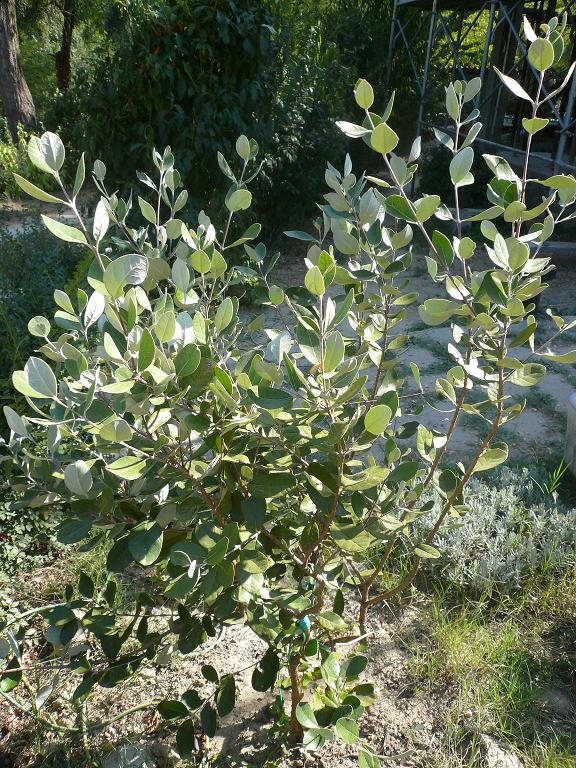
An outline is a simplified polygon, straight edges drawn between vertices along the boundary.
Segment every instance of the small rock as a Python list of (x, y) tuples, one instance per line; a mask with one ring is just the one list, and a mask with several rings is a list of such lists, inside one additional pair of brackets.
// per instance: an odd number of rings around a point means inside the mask
[(147, 749), (139, 745), (123, 744), (117, 748), (105, 758), (102, 768), (155, 768), (155, 765)]
[(523, 764), (511, 750), (511, 746), (497, 741), (488, 735), (480, 734), (485, 747), (485, 763), (487, 768), (524, 768)]

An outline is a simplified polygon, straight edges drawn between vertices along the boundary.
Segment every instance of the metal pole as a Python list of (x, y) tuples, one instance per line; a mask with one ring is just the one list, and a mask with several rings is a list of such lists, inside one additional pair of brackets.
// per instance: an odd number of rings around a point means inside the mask
[(429, 73), (431, 55), (435, 34), (437, 7), (437, 0), (433, 0), (426, 55), (425, 65), (423, 79), (420, 96), (420, 101), (416, 136), (420, 135), (422, 125), (425, 111), (425, 104)]
[(388, 52), (388, 56), (386, 77), (385, 90), (386, 96), (388, 96), (390, 87), (392, 64), (393, 55), (395, 44), (395, 31), (398, 9), (398, 0), (394, 0), (393, 11), (389, 41)]

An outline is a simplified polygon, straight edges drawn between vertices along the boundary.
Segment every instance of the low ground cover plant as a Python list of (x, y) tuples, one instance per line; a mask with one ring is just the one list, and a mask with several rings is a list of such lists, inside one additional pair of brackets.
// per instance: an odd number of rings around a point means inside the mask
[[(454, 520), (439, 531), (435, 544), (443, 556), (428, 561), (422, 577), (428, 579), (432, 578), (442, 584), (477, 595), (502, 594), (513, 594), (533, 579), (569, 573), (576, 565), (576, 536), (574, 532), (574, 509), (543, 490), (527, 469), (514, 471), (506, 467), (495, 471), (488, 482), (474, 477), (468, 487), (467, 502), (468, 512), (461, 520)], [(417, 523), (416, 527), (426, 523), (426, 518)]]
[[(65, 505), (69, 512), (59, 528), (59, 540), (89, 549), (107, 543), (109, 579), (99, 588), (86, 573), (52, 605), (31, 609), (3, 627), (1, 696), (45, 725), (89, 739), (107, 724), (89, 716), (91, 691), (123, 683), (147, 661), (195, 651), (223, 625), (246, 624), (268, 647), (253, 671), (252, 684), (257, 691), (279, 691), (278, 718), (311, 751), (337, 738), (356, 746), (362, 768), (378, 766), (381, 758), (360, 737), (358, 719), (376, 697), (366, 670), (368, 657), (353, 650), (371, 637), (370, 613), (411, 586), (424, 560), (442, 557), (436, 538), (442, 527), (471, 513), (464, 494), (471, 477), (506, 462), (508, 452), (497, 431), (523, 412), (522, 391), (543, 379), (546, 361), (575, 362), (576, 352), (556, 352), (553, 342), (574, 324), (554, 316), (557, 329), (551, 339), (535, 341), (534, 299), (546, 288), (545, 277), (553, 267), (538, 252), (557, 225), (574, 215), (576, 179), (568, 174), (533, 180), (529, 174), (530, 138), (547, 124), (538, 108), (559, 93), (531, 95), (502, 73), (504, 83), (529, 105), (527, 159), (519, 175), (502, 157), (483, 155), (492, 176), (487, 192), (489, 207), (473, 219), (481, 222), (482, 244), (462, 235), (461, 194), (473, 182), (474, 142), (481, 128), (473, 101), (481, 89), (479, 80), (452, 83), (446, 90), (446, 107), (455, 127), (442, 138), (453, 155), (449, 170), (455, 197), (454, 214), (433, 194), (412, 201), (406, 191), (417, 169), (420, 141), (415, 141), (407, 161), (393, 153), (400, 139), (388, 124), (392, 102), (381, 116), (373, 111), (373, 88), (361, 79), (353, 90), (363, 123), (339, 122), (342, 132), (366, 142), (381, 158), (387, 179), (354, 174), (349, 157), (341, 170), (328, 166), (328, 187), (314, 233), (288, 232), (309, 245), (303, 289), (286, 293), (271, 281), (275, 259), (259, 240), (260, 225), (237, 231), (237, 214), (249, 208), (259, 146), (244, 135), (236, 142), (236, 161), (218, 160), (229, 184), (226, 221), (219, 227), (202, 211), (194, 224), (178, 218), (188, 198), (170, 151), (154, 152), (155, 178), (139, 174), (147, 195), (123, 200), (107, 188), (105, 165), (96, 160), (92, 174), (101, 196), (90, 222), (79, 214), (76, 202), (86, 174), (82, 157), (70, 192), (59, 181), (66, 154), (61, 140), (50, 132), (30, 142), (31, 160), (59, 185), (78, 226), (43, 217), (53, 235), (93, 254), (86, 287), (70, 295), (57, 289), (54, 320), (36, 315), (28, 325), (41, 347), (13, 377), (14, 387), (29, 403), (25, 414), (4, 408), (11, 432), (2, 463), (11, 487), (33, 506)], [(427, 242), (426, 264), (438, 294), (419, 305), (420, 318), (431, 327), (452, 322), (451, 367), (426, 391), (414, 363), (409, 378), (399, 376), (407, 339), (401, 324), (418, 298), (405, 277), (415, 228)], [(176, 744), (182, 757), (191, 759), (235, 705), (236, 681), (230, 670), (202, 669), (208, 691), (185, 690), (179, 698), (141, 703), (177, 725)], [(537, 33), (525, 22), (532, 65), (542, 76), (563, 54), (564, 21), (554, 19)], [(31, 672), (18, 631), (40, 612), (59, 676)], [(245, 323), (231, 289), (247, 280), (263, 282), (271, 308), (286, 305), (276, 327), (265, 327), (263, 315)], [(129, 617), (117, 608), (116, 576), (137, 565), (149, 573), (149, 587), (136, 595)], [(469, 459), (446, 452), (463, 412), (486, 425)], [(48, 708), (66, 674), (76, 682), (57, 721)], [(426, 427), (428, 408), (450, 414), (446, 431)], [(24, 191), (48, 203), (61, 201), (23, 178), (17, 179)], [(494, 266), (477, 272), (472, 256), (483, 248)], [(533, 186), (542, 192), (540, 204), (528, 209), (525, 192)], [(451, 239), (433, 227), (434, 217), (454, 224)], [(247, 252), (251, 266), (231, 266), (236, 248)], [(393, 569), (397, 550), (409, 553), (409, 568)], [(431, 488), (443, 499), (432, 517)], [(160, 628), (154, 616), (159, 605), (166, 619)]]

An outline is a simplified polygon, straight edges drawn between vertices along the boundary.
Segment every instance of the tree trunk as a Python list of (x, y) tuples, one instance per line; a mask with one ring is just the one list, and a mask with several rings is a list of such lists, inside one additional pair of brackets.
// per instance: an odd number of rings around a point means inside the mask
[(0, 95), (9, 129), (14, 139), (17, 139), (17, 128), (19, 123), (28, 128), (34, 126), (36, 122), (36, 114), (33, 99), (21, 69), (19, 45), (15, 7), (15, 0), (0, 0)]
[(71, 53), (73, 33), (76, 20), (76, 4), (75, 0), (64, 0), (62, 9), (63, 17), (63, 23), (60, 50), (55, 53), (55, 62), (57, 85), (60, 91), (65, 92), (68, 90), (70, 84), (71, 70)]

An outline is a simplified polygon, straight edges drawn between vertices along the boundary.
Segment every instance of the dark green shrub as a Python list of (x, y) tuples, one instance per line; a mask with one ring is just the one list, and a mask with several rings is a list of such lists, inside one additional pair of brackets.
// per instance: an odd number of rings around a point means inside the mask
[(60, 241), (54, 240), (45, 229), (28, 226), (16, 235), (0, 230), (0, 283), (2, 287), (0, 297), (0, 400), (9, 401), (14, 399), (13, 392), (8, 393), (8, 378), (15, 365), (25, 361), (34, 347), (33, 340), (28, 333), (27, 325), (31, 316), (52, 312), (54, 308), (54, 290), (66, 284), (72, 275), (80, 256)]
[(116, 46), (103, 49), (98, 67), (80, 72), (70, 93), (54, 108), (51, 125), (61, 124), (63, 135), (75, 146), (85, 148), (89, 156), (99, 156), (104, 160), (113, 179), (125, 178), (142, 166), (142, 157), (149, 157), (153, 146), (173, 146), (183, 177), (187, 183), (193, 182), (197, 200), (210, 199), (220, 176), (217, 167), (217, 150), (231, 154), (238, 133), (244, 131), (269, 145), (272, 132), (270, 113), (272, 76), (276, 55), (272, 20), (262, 3), (251, 0), (217, 0), (211, 4), (185, 0), (149, 1), (132, 5), (124, 15), (124, 23), (111, 39)]

